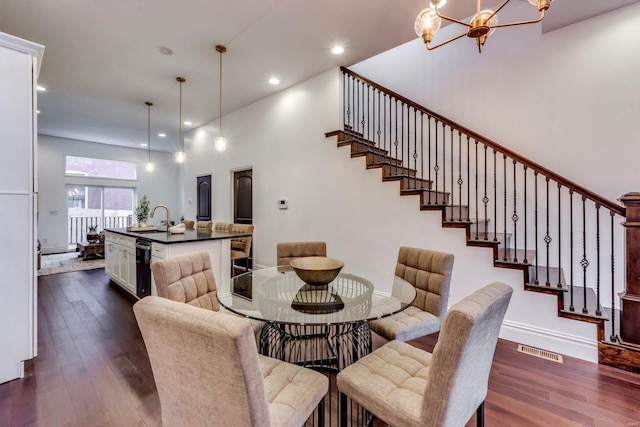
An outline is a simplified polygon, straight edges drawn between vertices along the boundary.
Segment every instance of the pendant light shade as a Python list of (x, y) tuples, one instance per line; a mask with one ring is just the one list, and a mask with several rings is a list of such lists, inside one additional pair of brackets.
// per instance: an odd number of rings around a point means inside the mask
[(146, 166), (146, 170), (151, 173), (154, 169), (154, 165), (151, 161), (151, 157), (150, 153), (151, 151), (150, 130), (150, 111), (152, 105), (154, 105), (150, 102), (148, 101), (144, 103), (147, 105), (148, 115), (148, 139), (147, 144), (148, 158), (148, 162)]
[(186, 80), (180, 76), (175, 79), (179, 82), (179, 139), (178, 150), (175, 154), (175, 161), (179, 163), (184, 163), (186, 158), (183, 146), (182, 129), (182, 85)]
[(219, 52), (220, 57), (219, 64), (219, 136), (215, 140), (215, 149), (218, 151), (225, 151), (227, 146), (227, 139), (223, 136), (222, 127), (222, 55), (227, 51), (226, 47), (221, 45), (216, 45), (216, 51)]

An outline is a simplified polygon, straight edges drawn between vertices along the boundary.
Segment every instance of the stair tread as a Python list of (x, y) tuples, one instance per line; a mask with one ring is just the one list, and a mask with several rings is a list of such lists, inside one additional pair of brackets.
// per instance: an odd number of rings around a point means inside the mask
[[(519, 249), (515, 250), (515, 258), (514, 255), (514, 248), (509, 248), (505, 250), (504, 248), (498, 248), (498, 256), (496, 260), (495, 259), (495, 264), (499, 265), (503, 265), (526, 266), (531, 265), (535, 257), (535, 250), (531, 250)], [(526, 262), (524, 261), (526, 258)]]
[[(564, 303), (564, 307), (561, 312), (572, 315), (575, 315), (604, 320), (609, 320), (607, 313), (603, 310), (602, 306), (597, 303), (597, 297), (594, 289), (590, 287), (573, 286), (573, 292), (569, 291), (563, 298)], [(586, 306), (588, 310), (587, 314), (583, 312), (584, 300), (584, 295), (586, 289)], [(571, 310), (571, 294), (573, 294), (573, 310)], [(601, 312), (600, 314), (596, 314), (596, 310), (594, 307), (600, 308)]]
[[(555, 267), (538, 266), (532, 265), (529, 269), (529, 279), (526, 285), (531, 287), (535, 287), (543, 289), (554, 288), (566, 292), (568, 289), (563, 269)], [(549, 279), (549, 286), (547, 286), (547, 276)], [(558, 287), (558, 282), (560, 283), (561, 287)]]

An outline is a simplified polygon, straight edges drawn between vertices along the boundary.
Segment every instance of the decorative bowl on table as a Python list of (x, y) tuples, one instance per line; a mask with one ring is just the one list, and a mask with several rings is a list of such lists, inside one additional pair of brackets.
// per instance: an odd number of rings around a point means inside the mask
[(326, 285), (335, 279), (344, 265), (343, 262), (335, 259), (323, 257), (303, 257), (291, 261), (291, 266), (301, 280), (308, 284), (317, 286)]

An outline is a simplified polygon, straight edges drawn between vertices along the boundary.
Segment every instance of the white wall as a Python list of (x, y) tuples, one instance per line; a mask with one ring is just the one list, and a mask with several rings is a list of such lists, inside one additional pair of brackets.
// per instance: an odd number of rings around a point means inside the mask
[[(399, 245), (413, 246), (450, 252), (456, 255), (450, 301), (450, 305), (484, 285), (494, 281), (502, 281), (514, 287), (515, 291), (502, 335), (510, 339), (596, 361), (594, 325), (557, 318), (555, 297), (523, 291), (522, 272), (492, 268), (492, 249), (466, 247), (463, 229), (442, 229), (440, 212), (420, 212), (418, 196), (400, 197), (398, 182), (382, 183), (380, 170), (366, 170), (364, 158), (351, 159), (348, 148), (337, 149), (335, 138), (325, 139), (323, 134), (339, 127), (339, 71), (333, 70), (223, 117), (225, 133), (230, 143), (226, 152), (218, 153), (213, 149), (213, 139), (217, 135), (216, 122), (196, 130), (187, 135), (185, 177), (185, 217), (195, 218), (195, 184), (197, 175), (208, 173), (213, 174), (213, 209), (215, 222), (228, 222), (232, 217), (230, 171), (247, 166), (254, 168), (254, 189), (255, 259), (258, 264), (275, 265), (277, 241), (322, 240), (327, 242), (329, 256), (345, 261), (345, 271), (372, 277), (393, 271)], [(278, 210), (278, 198), (288, 198), (288, 210)]]
[[(43, 254), (67, 251), (67, 197), (65, 184), (91, 185), (135, 188), (137, 199), (146, 194), (150, 200), (151, 207), (157, 204), (167, 204), (171, 210), (172, 219), (176, 221), (183, 215), (180, 203), (181, 188), (177, 165), (171, 153), (152, 152), (152, 160), (155, 164), (155, 171), (146, 172), (147, 151), (96, 143), (39, 135), (38, 140), (39, 217), (38, 222), (38, 238), (41, 242)], [(65, 155), (74, 155), (114, 160), (133, 161), (137, 163), (138, 180), (132, 181), (65, 176)], [(164, 219), (165, 211), (161, 210), (157, 219)]]

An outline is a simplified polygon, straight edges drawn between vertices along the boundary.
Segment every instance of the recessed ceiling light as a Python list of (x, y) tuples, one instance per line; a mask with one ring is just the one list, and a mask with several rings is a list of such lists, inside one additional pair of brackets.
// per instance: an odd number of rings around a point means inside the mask
[(193, 125), (192, 124), (192, 122), (188, 121), (184, 121), (183, 124), (187, 126)]
[(40, 110), (36, 110), (37, 114), (40, 114)]
[(37, 84), (37, 89), (38, 91), (42, 91), (43, 92), (47, 90), (45, 87), (38, 85)]
[(171, 55), (174, 53), (173, 50), (165, 46), (158, 46), (158, 48), (159, 52), (165, 55)]
[(164, 138), (165, 136), (166, 138), (166, 134), (164, 133), (158, 133), (158, 137)]
[(331, 52), (336, 55), (342, 54), (344, 52), (344, 48), (340, 46), (336, 46), (332, 48)]
[(273, 77), (269, 79), (269, 83), (273, 85), (276, 85), (280, 83), (280, 80), (277, 78)]
[(140, 146), (145, 147), (147, 147), (147, 143), (140, 143)]

